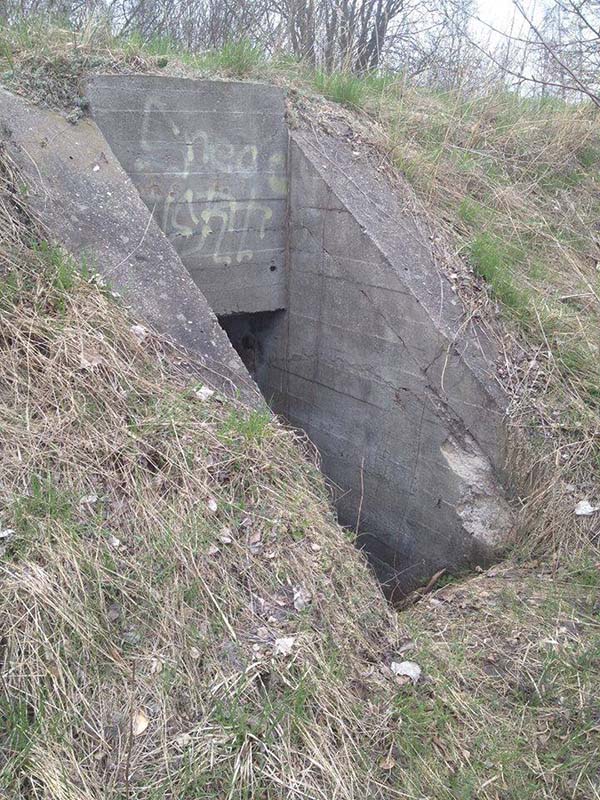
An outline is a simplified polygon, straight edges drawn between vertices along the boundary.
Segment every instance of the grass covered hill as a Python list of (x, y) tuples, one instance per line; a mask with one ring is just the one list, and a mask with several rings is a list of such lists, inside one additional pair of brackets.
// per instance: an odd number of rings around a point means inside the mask
[(592, 495), (600, 483), (600, 265), (600, 129), (597, 109), (589, 103), (574, 105), (550, 98), (532, 99), (485, 86), (477, 96), (412, 86), (401, 75), (381, 74), (358, 77), (346, 73), (324, 74), (283, 56), (267, 59), (260, 48), (245, 41), (229, 44), (219, 52), (189, 53), (164, 38), (145, 41), (136, 34), (117, 40), (98, 22), (75, 32), (40, 20), (0, 30), (0, 83), (41, 103), (61, 110), (74, 122), (87, 112), (84, 77), (93, 72), (138, 72), (274, 82), (289, 90), (291, 124), (306, 116), (312, 124), (326, 124), (327, 117), (341, 113), (361, 144), (376, 150), (388, 174), (406, 177), (432, 220), (433, 233), (441, 232), (447, 241), (450, 275), (471, 314), (486, 318), (500, 312), (506, 336), (499, 344), (505, 361), (498, 373), (512, 401), (511, 414), (516, 430), (527, 430), (532, 449), (525, 459), (551, 488), (540, 501), (540, 509), (552, 508), (563, 542), (571, 541), (559, 508), (572, 498), (564, 496), (563, 484), (576, 486), (580, 496)]
[(98, 27), (76, 32), (36, 24), (0, 31), (0, 80), (7, 88), (59, 109), (75, 122), (85, 112), (84, 76), (94, 71), (143, 71), (273, 80), (291, 89), (290, 120), (310, 114), (318, 125), (342, 113), (362, 143), (382, 154), (386, 170), (403, 172), (449, 243), (449, 267), (470, 313), (503, 319), (506, 382), (514, 427), (531, 434), (526, 457), (544, 481), (523, 480), (524, 522), (536, 517), (504, 564), (441, 587), (401, 612), (390, 609), (347, 532), (336, 524), (311, 446), (268, 415), (247, 410), (194, 379), (193, 361), (130, 315), (100, 278), (81, 269), (28, 212), (26, 190), (6, 150), (0, 151), (0, 797), (17, 800), (333, 800), (475, 800), (592, 800), (600, 797), (600, 637), (598, 515), (575, 516), (576, 501), (599, 501), (598, 329), (598, 126), (592, 110), (492, 93), (474, 100), (410, 87), (398, 78), (314, 74), (298, 63), (268, 60), (246, 42), (200, 56), (180, 52), (168, 42), (116, 41)]
[(322, 480), (303, 442), (265, 414), (246, 411), (190, 379), (181, 354), (128, 316), (95, 278), (84, 276), (60, 249), (30, 240), (31, 230), (6, 158), (4, 164), (5, 206), (2, 230), (10, 232), (0, 254), (0, 450), (1, 603), (0, 795), (13, 798), (354, 797), (361, 791), (383, 797), (391, 775), (377, 766), (392, 745), (394, 676), (391, 667), (398, 640), (398, 627), (376, 584), (346, 534), (333, 520)]

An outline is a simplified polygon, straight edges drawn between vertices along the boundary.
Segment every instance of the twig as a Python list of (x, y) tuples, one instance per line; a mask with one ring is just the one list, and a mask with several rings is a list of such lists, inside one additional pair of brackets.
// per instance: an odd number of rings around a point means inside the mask
[(126, 800), (130, 800), (130, 768), (133, 740), (133, 729), (134, 709), (135, 687), (136, 664), (135, 659), (132, 664), (132, 668), (130, 685), (131, 691), (131, 696), (129, 712), (129, 727), (127, 749), (125, 769), (125, 794)]
[(362, 509), (364, 494), (364, 454), (361, 459), (360, 478), (361, 491), (359, 505), (357, 514), (357, 518), (355, 531), (358, 536), (359, 531)]
[(570, 67), (564, 62), (559, 57), (552, 46), (547, 42), (527, 14), (521, 5), (518, 0), (514, 0), (514, 5), (529, 25), (531, 29), (539, 40), (542, 45), (561, 68), (565, 70), (577, 85), (580, 91), (584, 94), (600, 109), (600, 98), (596, 95), (581, 81)]

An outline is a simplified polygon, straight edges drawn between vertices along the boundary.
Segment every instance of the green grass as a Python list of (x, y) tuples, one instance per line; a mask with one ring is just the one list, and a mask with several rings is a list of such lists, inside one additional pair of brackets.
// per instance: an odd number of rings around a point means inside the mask
[(600, 583), (600, 571), (587, 560), (560, 571), (552, 578), (512, 569), (496, 578), (482, 578), (443, 589), (436, 594), (441, 602), (433, 609), (427, 601), (404, 615), (420, 662), (429, 679), (429, 692), (400, 691), (394, 706), (400, 722), (395, 757), (398, 773), (405, 776), (404, 788), (419, 796), (445, 800), (485, 798), (508, 800), (539, 800), (567, 796), (583, 800), (600, 796), (596, 768), (599, 749), (595, 732), (599, 699), (597, 678), (600, 673), (600, 627), (595, 600)]
[(265, 55), (262, 48), (246, 39), (226, 43), (220, 50), (216, 50), (190, 60), (190, 64), (204, 71), (217, 71), (234, 78), (247, 78), (257, 73), (266, 62)]
[[(0, 691), (0, 794), (19, 800), (37, 795), (142, 800), (154, 796), (255, 798), (258, 792), (275, 799), (290, 796), (285, 786), (300, 773), (308, 794), (352, 798), (364, 790), (376, 796), (386, 779), (376, 766), (382, 756), (382, 720), (375, 703), (391, 693), (383, 673), (367, 674), (370, 664), (384, 659), (397, 630), (371, 575), (329, 510), (325, 486), (296, 436), (264, 413), (250, 411), (217, 394), (202, 399), (179, 364), (179, 352), (153, 334), (143, 347), (131, 332), (132, 320), (110, 295), (51, 248), (22, 245), (2, 323), (12, 335), (0, 337), (0, 430), (9, 431), (10, 446), (0, 461), (0, 526), (13, 532), (0, 540), (0, 636), (5, 669)], [(148, 731), (132, 736), (130, 722), (144, 713)], [(82, 365), (81, 354), (92, 350), (102, 357), (98, 365)], [(352, 669), (365, 675), (358, 688), (348, 679)], [(308, 599), (302, 609), (294, 606), (297, 591)], [(292, 651), (278, 650), (276, 642), (290, 640)]]
[(314, 86), (323, 96), (348, 108), (360, 109), (363, 105), (371, 85), (367, 80), (345, 72), (338, 72), (330, 73), (319, 71), (314, 74)]
[(262, 411), (253, 411), (249, 413), (243, 413), (234, 410), (230, 412), (220, 430), (223, 440), (232, 443), (238, 436), (245, 442), (259, 442), (269, 433), (270, 412), (266, 409)]
[(139, 32), (134, 32), (122, 40), (121, 45), (125, 53), (129, 56), (134, 56), (140, 54), (147, 56), (154, 56), (167, 58), (177, 56), (181, 51), (179, 45), (171, 38), (167, 36), (153, 36), (148, 39), (143, 38)]
[(530, 319), (530, 298), (529, 293), (518, 287), (513, 277), (513, 269), (523, 261), (523, 254), (520, 247), (489, 234), (483, 233), (475, 237), (469, 247), (470, 257), (476, 271), (487, 281), (493, 294), (515, 318), (525, 321)]

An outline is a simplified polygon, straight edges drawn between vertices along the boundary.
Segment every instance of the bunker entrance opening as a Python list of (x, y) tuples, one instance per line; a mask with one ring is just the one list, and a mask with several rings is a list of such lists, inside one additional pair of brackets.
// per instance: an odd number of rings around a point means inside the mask
[(274, 348), (274, 340), (280, 327), (283, 323), (285, 315), (284, 310), (250, 313), (242, 313), (219, 316), (218, 321), (252, 377), (256, 382), (268, 403), (270, 399), (266, 392), (267, 378), (267, 372), (269, 365), (269, 360)]
[[(152, 76), (97, 76), (87, 88), (94, 119), (172, 247), (158, 268), (152, 258), (140, 269), (141, 251), (115, 260), (151, 312), (188, 347), (215, 354), (216, 365), (235, 364), (233, 384), (241, 394), (248, 381), (222, 333), (226, 334), (273, 411), (308, 436), (318, 449), (323, 473), (340, 491), (335, 499), (339, 522), (355, 530), (383, 584), (406, 592), (423, 585), (441, 568), (453, 572), (492, 560), (510, 536), (513, 518), (502, 487), (505, 399), (496, 391), (496, 345), (477, 321), (466, 323), (463, 305), (440, 262), (444, 248), (406, 186), (390, 184), (344, 130), (327, 132), (301, 123), (287, 128), (285, 95), (277, 87), (243, 82), (200, 81)], [(96, 209), (114, 225), (110, 215), (117, 192), (111, 182)], [(200, 307), (213, 310), (223, 330), (216, 330), (214, 318), (198, 320)], [(165, 268), (177, 254), (188, 275)], [(104, 162), (93, 173), (93, 181), (106, 180)], [(201, 300), (186, 277), (202, 291)]]
[[(282, 310), (222, 315), (218, 317), (219, 323), (273, 411), (297, 429), (307, 433), (307, 426), (293, 416), (293, 410), (285, 400), (289, 391), (287, 370), (279, 371), (276, 366), (282, 343), (289, 334), (287, 312)], [(397, 554), (392, 547), (384, 548), (380, 542), (367, 532), (361, 531), (357, 539), (357, 546), (364, 551), (388, 598), (393, 603), (401, 601), (409, 588), (402, 580), (402, 571)], [(360, 530), (360, 513), (340, 502), (345, 492), (332, 481), (325, 468), (324, 470), (332, 496), (332, 501), (336, 506), (339, 523), (350, 530)], [(274, 375), (279, 375), (279, 385), (275, 385)]]

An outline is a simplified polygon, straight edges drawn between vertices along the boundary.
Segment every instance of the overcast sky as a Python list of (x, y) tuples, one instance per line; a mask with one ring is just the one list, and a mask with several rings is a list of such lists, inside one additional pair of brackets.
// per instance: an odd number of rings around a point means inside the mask
[[(524, 31), (527, 27), (521, 16), (514, 6), (513, 0), (479, 0), (478, 4), (479, 10), (479, 17), (484, 22), (502, 31), (509, 32), (514, 19), (514, 30), (515, 34), (520, 28)], [(541, 14), (545, 3), (544, 0), (522, 0), (522, 4), (528, 15), (532, 16), (535, 20), (539, 20)]]

